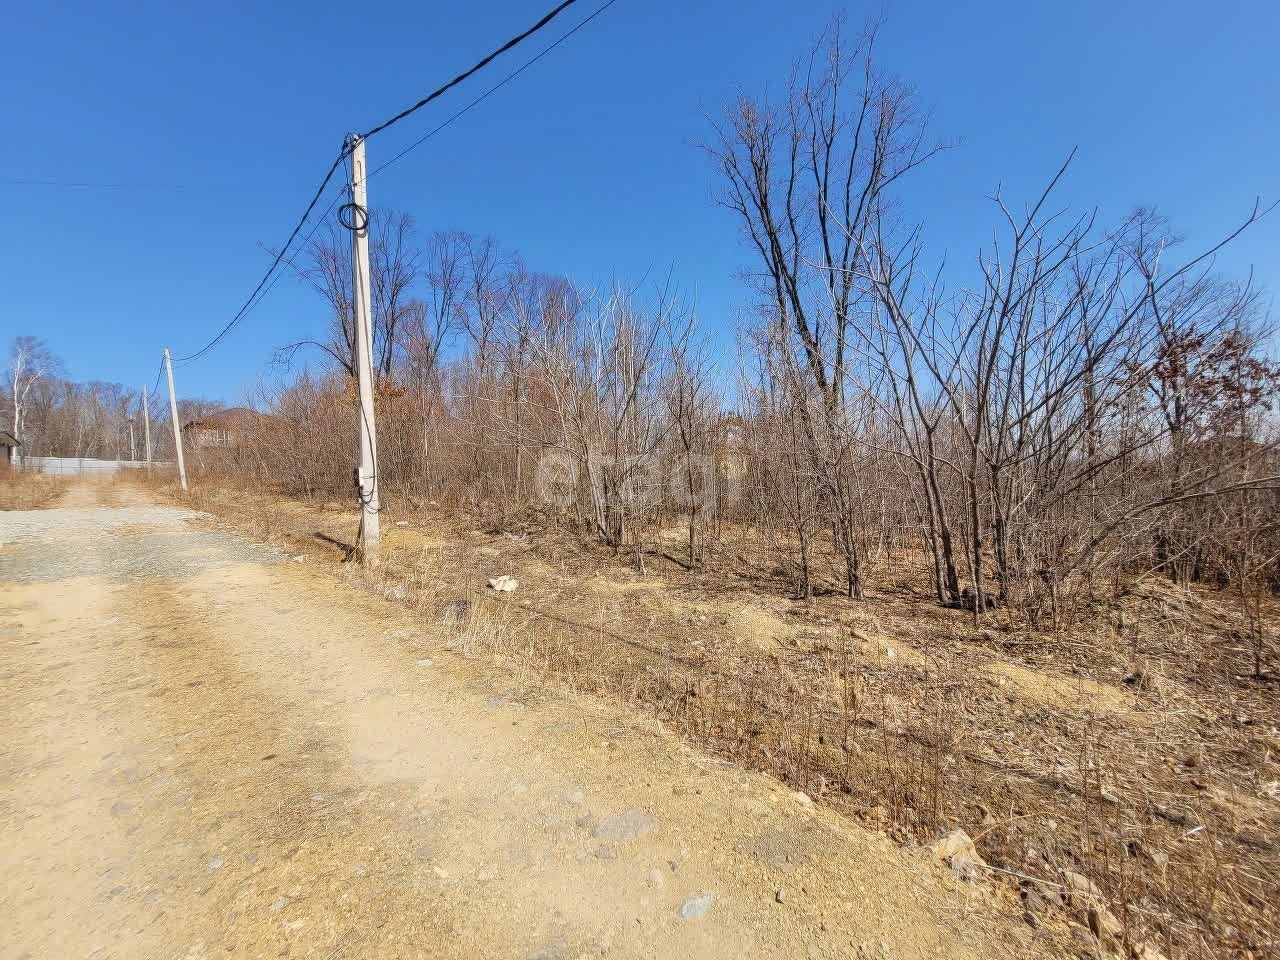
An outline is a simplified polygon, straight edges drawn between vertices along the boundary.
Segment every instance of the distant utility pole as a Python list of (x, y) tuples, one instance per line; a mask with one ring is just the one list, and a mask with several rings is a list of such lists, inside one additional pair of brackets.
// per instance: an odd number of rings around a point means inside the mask
[(130, 458), (131, 463), (136, 461), (136, 452), (135, 437), (134, 418), (130, 417), (128, 420), (129, 427), (130, 447)]
[(144, 422), (144, 438), (145, 458), (148, 472), (150, 472), (152, 456), (151, 439), (149, 417), (149, 411), (148, 388), (144, 385), (142, 389), (142, 410)]
[(351, 159), (349, 216), (345, 223), (352, 231), (352, 258), (356, 364), (358, 388), (360, 460), (356, 478), (361, 510), (361, 519), (358, 548), (365, 566), (378, 564), (380, 543), (378, 474), (372, 362), (372, 331), (368, 215), (364, 140), (353, 133), (349, 140)]
[(167, 377), (171, 416), (174, 434), (176, 458), (181, 487), (184, 492), (188, 491), (188, 486), (184, 460), (181, 433), (181, 425), (179, 419), (171, 360), (169, 350), (165, 347), (163, 354)]

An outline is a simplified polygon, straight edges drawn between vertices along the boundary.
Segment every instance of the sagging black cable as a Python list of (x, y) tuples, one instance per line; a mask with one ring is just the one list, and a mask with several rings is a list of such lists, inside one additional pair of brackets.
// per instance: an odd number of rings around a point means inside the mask
[(220, 342), (239, 322), (248, 311), (255, 298), (267, 283), (283, 259), (290, 246), (307, 221), (335, 173), (348, 154), (346, 143), (339, 152), (307, 206), (302, 216), (256, 287), (237, 312), (210, 342), (194, 353), (173, 361), (182, 364), (192, 362), (205, 354)]
[[(174, 360), (182, 366), (199, 359), (225, 338), (252, 308), (257, 297), (265, 288), (309, 218), (338, 168), (351, 153), (350, 141), (345, 139), (343, 145), (308, 204), (303, 214), (260, 281), (236, 313), (213, 339), (192, 354)], [(443, 95), (486, 67), (496, 59), (543, 29), (565, 10), (579, 0), (563, 0), (530, 27), (507, 41), (469, 68), (396, 115), (370, 129), (360, 136), (364, 140), (393, 126)], [(586, 20), (584, 24), (602, 11), (603, 7)], [(559, 41), (543, 53), (557, 46)], [(615, 1), (609, 0), (605, 7)]]
[(362, 135), (362, 139), (367, 139), (403, 120), (489, 65), (495, 59), (524, 41), (546, 26), (567, 8), (574, 4), (578, 0), (564, 0), (537, 21), (534, 25), (512, 38), (471, 67), (390, 119), (372, 128)]
[(490, 88), (421, 137), (375, 168), (366, 175), (366, 181), (384, 170), (433, 137), (499, 90), (542, 59), (611, 7), (618, 0), (608, 0), (591, 14), (544, 49)]

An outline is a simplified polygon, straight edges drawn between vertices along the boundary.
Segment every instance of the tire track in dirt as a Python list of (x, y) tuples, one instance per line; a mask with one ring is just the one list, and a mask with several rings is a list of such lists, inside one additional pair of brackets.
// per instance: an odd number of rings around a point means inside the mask
[(14, 627), (5, 631), (3, 680), (0, 684), (0, 735), (5, 745), (0, 766), (4, 844), (0, 859), (0, 897), (7, 908), (5, 956), (124, 956), (120, 949), (126, 941), (148, 953), (155, 945), (150, 929), (156, 915), (154, 901), (142, 890), (137, 899), (123, 896), (141, 852), (155, 841), (149, 822), (137, 820), (134, 795), (147, 734), (126, 707), (128, 680), (113, 662), (117, 645), (112, 638), (92, 639), (87, 625), (110, 622), (111, 584), (99, 578), (78, 578), (51, 585), (7, 587), (0, 597), (0, 610)]
[[(215, 944), (228, 953), (247, 957), (291, 953), (322, 955), (350, 946), (343, 929), (382, 929), (397, 919), (395, 891), (382, 882), (411, 861), (404, 847), (380, 848), (364, 830), (361, 786), (342, 769), (340, 744), (309, 720), (309, 704), (282, 696), (263, 673), (247, 667), (230, 635), (244, 626), (229, 626), (218, 608), (225, 601), (193, 594), (187, 585), (160, 581), (135, 590), (128, 604), (138, 617), (137, 658), (147, 661), (152, 677), (152, 723), (175, 748), (174, 774), (182, 784), (181, 806), (192, 863), (217, 864), (202, 892), (206, 902), (204, 928), (192, 945)], [(446, 918), (419, 916), (394, 928), (405, 956), (417, 955), (415, 944), (450, 941)]]

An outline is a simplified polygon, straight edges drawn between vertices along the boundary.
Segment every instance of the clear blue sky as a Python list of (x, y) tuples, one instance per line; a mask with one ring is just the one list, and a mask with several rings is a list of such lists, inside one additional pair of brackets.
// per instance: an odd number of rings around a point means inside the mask
[[(27, 332), (46, 338), (75, 378), (150, 383), (162, 343), (183, 354), (202, 344), (234, 311), (268, 263), (262, 245), (279, 244), (346, 134), (388, 117), (540, 15), (551, 0), (477, 0), (447, 4), (299, 2), (193, 4), (74, 2), (13, 5), (6, 15), (0, 115), (10, 143), (1, 158), (0, 339)], [(1136, 204), (1157, 205), (1194, 244), (1212, 242), (1247, 212), (1256, 195), (1280, 200), (1280, 5), (1271, 0), (1209, 4), (1187, 0), (950, 3), (897, 0), (889, 8), (881, 63), (915, 83), (938, 132), (964, 141), (909, 184), (908, 208), (952, 261), (969, 257), (995, 224), (987, 196), (1002, 182), (1006, 196), (1022, 200), (1078, 145), (1081, 152), (1061, 198), (1115, 220)], [(748, 256), (727, 213), (712, 203), (713, 171), (697, 146), (734, 92), (774, 89), (836, 8), (833, 0), (619, 0), (609, 11), (520, 78), (370, 184), (372, 202), (409, 210), (424, 229), (455, 227), (496, 236), (535, 267), (590, 283), (670, 271), (710, 325), (724, 328), (747, 298), (735, 275)], [(244, 325), (207, 359), (181, 371), (181, 392), (236, 400), (268, 369), (272, 348), (325, 325), (323, 305), (288, 277)], [(369, 144), (371, 166), (417, 137), (598, 4), (585, 0), (569, 19), (453, 96)], [(1272, 291), (1280, 287), (1280, 215), (1272, 215), (1219, 259), (1225, 272), (1255, 272)], [(13, 184), (15, 177), (76, 182), (183, 185), (183, 189), (77, 189)], [(880, 7), (852, 5), (846, 10), (856, 23)]]

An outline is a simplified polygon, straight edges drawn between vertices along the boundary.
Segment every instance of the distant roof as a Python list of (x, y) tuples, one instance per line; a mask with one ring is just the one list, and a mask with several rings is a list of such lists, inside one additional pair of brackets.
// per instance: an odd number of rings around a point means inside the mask
[(255, 423), (269, 417), (247, 407), (231, 407), (201, 417), (190, 420), (184, 424), (183, 429), (193, 428), (200, 429), (232, 429)]
[(11, 447), (21, 446), (21, 442), (11, 433), (7, 431), (0, 431), (0, 446)]

